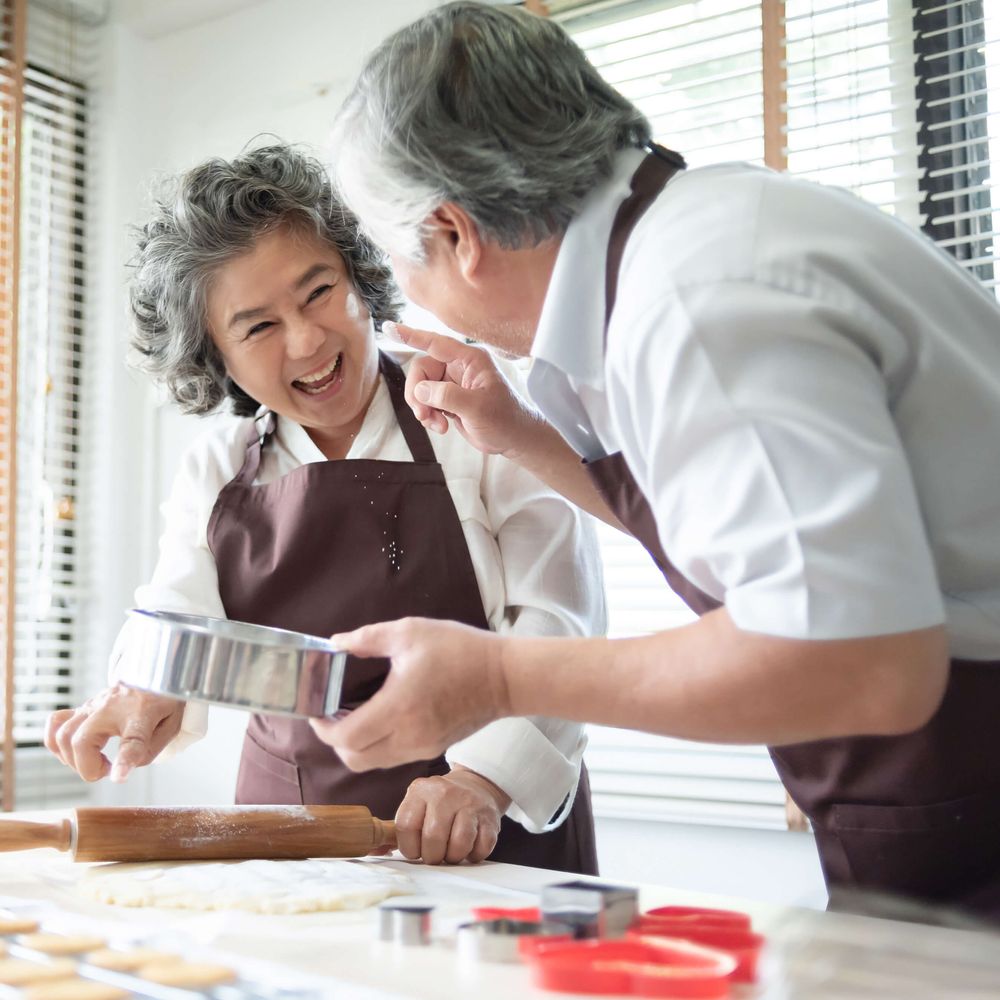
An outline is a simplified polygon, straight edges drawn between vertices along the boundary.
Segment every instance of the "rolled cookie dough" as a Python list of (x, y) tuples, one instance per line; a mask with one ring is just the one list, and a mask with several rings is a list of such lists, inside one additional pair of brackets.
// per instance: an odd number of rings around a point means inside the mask
[(267, 914), (283, 914), (366, 908), (392, 896), (413, 893), (413, 882), (406, 876), (372, 863), (335, 859), (263, 860), (208, 862), (155, 862), (100, 865), (90, 869), (78, 883), (79, 891), (91, 899), (122, 906), (178, 908), (200, 910), (238, 909)]

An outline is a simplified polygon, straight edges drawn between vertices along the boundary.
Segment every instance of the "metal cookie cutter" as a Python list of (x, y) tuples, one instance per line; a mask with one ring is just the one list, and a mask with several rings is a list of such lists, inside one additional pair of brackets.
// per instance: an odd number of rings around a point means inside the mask
[(185, 700), (201, 701), (258, 712), (304, 717), (332, 716), (338, 709), (347, 656), (321, 637), (230, 620), (170, 612), (132, 609), (128, 627), (138, 646), (134, 654), (122, 659), (119, 678), (124, 684)]
[(434, 908), (432, 904), (412, 901), (392, 901), (381, 903), (379, 910), (379, 940), (406, 946), (425, 946), (431, 943), (431, 915)]
[(580, 880), (547, 886), (542, 890), (541, 909), (544, 919), (568, 923), (575, 927), (577, 938), (601, 937), (613, 938), (622, 937), (639, 916), (638, 890), (632, 887)]
[(457, 950), (461, 958), (478, 962), (513, 963), (521, 961), (524, 956), (523, 944), (527, 941), (571, 941), (573, 936), (573, 928), (568, 925), (551, 921), (519, 920), (499, 918), (470, 922), (459, 926), (457, 934)]

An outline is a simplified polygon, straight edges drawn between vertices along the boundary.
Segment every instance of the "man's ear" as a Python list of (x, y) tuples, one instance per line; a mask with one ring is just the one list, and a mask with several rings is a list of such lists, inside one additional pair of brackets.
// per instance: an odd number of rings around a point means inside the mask
[(466, 281), (474, 282), (482, 259), (483, 245), (476, 224), (464, 209), (454, 203), (445, 202), (433, 212), (431, 218), (434, 222), (436, 231), (435, 235), (439, 240), (439, 250), (452, 256), (454, 264)]

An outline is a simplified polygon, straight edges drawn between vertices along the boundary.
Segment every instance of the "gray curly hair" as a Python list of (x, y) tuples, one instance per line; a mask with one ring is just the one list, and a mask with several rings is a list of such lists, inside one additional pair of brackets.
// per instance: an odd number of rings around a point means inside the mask
[(484, 236), (507, 248), (518, 248), (563, 233), (591, 190), (611, 174), (617, 150), (651, 142), (650, 124), (640, 111), (602, 78), (577, 45), (558, 24), (516, 8), (460, 1), (440, 7), (385, 40), (369, 58), (335, 122), (333, 144), (334, 172), (341, 194), (379, 244), (410, 259), (422, 262), (427, 220), (442, 203), (453, 202), (466, 211)]
[(164, 386), (185, 413), (208, 414), (228, 397), (237, 416), (254, 415), (259, 404), (226, 376), (224, 362), (208, 331), (206, 297), (213, 275), (222, 265), (252, 249), (260, 237), (285, 225), (314, 234), (340, 254), (351, 283), (367, 307), (378, 330), (384, 321), (398, 319), (400, 305), (397, 289), (383, 256), (361, 231), (356, 217), (338, 200), (322, 164), (284, 144), (273, 144), (250, 151), (233, 160), (211, 159), (174, 179), (156, 204), (152, 218), (136, 231), (137, 249), (129, 291), (134, 330), (131, 343), (136, 353), (134, 364)]

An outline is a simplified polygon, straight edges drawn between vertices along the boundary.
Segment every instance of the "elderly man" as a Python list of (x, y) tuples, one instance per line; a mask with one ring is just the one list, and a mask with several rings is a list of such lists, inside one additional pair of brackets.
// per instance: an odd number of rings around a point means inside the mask
[(353, 768), (379, 767), (426, 756), (498, 716), (542, 714), (628, 727), (696, 740), (767, 743), (787, 788), (812, 821), (828, 884), (891, 891), (1000, 914), (1000, 764), (994, 737), (1000, 694), (1000, 314), (996, 301), (926, 239), (849, 195), (737, 163), (686, 171), (680, 156), (653, 144), (645, 117), (602, 80), (560, 27), (522, 11), (460, 2), (439, 9), (392, 37), (373, 54), (337, 120), (335, 169), (343, 196), (389, 253), (405, 293), (468, 337), (534, 360), (528, 387), (535, 406), (514, 397), (481, 349), (415, 331), (400, 332), (432, 357), (409, 371), (410, 404), (429, 428), (463, 434), (483, 451), (504, 453), (597, 515), (619, 522), (643, 543), (672, 586), (702, 617), (686, 627), (626, 640), (504, 638), (445, 623), (412, 619), (375, 625), (338, 638), (356, 654), (392, 657), (391, 676), (380, 694), (345, 721), (313, 724)]

